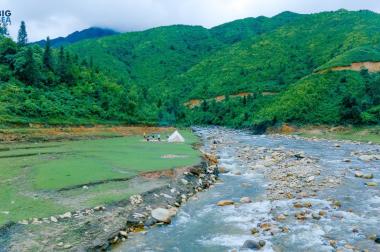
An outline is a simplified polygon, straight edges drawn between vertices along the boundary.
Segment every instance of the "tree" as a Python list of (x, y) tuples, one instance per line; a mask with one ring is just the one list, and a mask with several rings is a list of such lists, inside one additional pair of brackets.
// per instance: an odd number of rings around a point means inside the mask
[(23, 46), (25, 46), (27, 44), (28, 40), (27, 35), (25, 22), (23, 21), (21, 21), (21, 23), (18, 33), (18, 37), (17, 41), (18, 45)]
[(43, 56), (43, 63), (46, 68), (50, 70), (54, 69), (53, 68), (53, 61), (51, 49), (50, 39), (48, 36), (46, 40), (45, 48)]
[(16, 75), (20, 80), (25, 82), (26, 84), (33, 85), (37, 84), (37, 83), (39, 79), (39, 74), (40, 74), (38, 66), (33, 54), (33, 48), (31, 47), (26, 47), (21, 49), (15, 56), (14, 66)]
[(3, 26), (0, 22), (0, 35), (4, 36), (8, 36), (9, 34), (8, 35), (8, 30), (6, 24), (3, 24)]

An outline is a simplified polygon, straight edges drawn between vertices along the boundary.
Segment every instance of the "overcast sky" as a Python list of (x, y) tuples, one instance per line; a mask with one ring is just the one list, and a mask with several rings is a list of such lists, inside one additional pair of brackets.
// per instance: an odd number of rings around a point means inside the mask
[(380, 13), (380, 0), (63, 0), (59, 1), (51, 0), (0, 0), (0, 10), (10, 9), (12, 13), (12, 24), (9, 28), (11, 35), (15, 38), (21, 19), (26, 23), (30, 41), (40, 40), (48, 36), (53, 37), (64, 36), (77, 30), (81, 30), (93, 26), (112, 28), (120, 32), (140, 30), (164, 25), (177, 24), (184, 24), (201, 25), (207, 27), (215, 26), (233, 20), (247, 17), (272, 16), (287, 10), (302, 13), (312, 13), (343, 8), (351, 10), (369, 9)]

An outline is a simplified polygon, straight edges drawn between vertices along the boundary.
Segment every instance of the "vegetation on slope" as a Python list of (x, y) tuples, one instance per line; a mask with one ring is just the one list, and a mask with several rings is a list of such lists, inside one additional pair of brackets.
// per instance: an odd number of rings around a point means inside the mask
[[(60, 71), (60, 50), (53, 50), (53, 67), (44, 67), (44, 50), (38, 47), (17, 45), (5, 38), (1, 39), (1, 104), (0, 115), (3, 122), (19, 122), (38, 121), (51, 123), (84, 122), (103, 122), (107, 121), (129, 123), (168, 124), (214, 123), (239, 127), (261, 127), (269, 124), (285, 122), (341, 124), (350, 123), (365, 124), (379, 122), (378, 109), (379, 103), (371, 93), (378, 80), (377, 73), (354, 73), (348, 72), (313, 75), (317, 71), (333, 66), (348, 65), (355, 61), (379, 61), (380, 31), (377, 26), (380, 21), (380, 15), (369, 11), (352, 12), (341, 10), (308, 15), (302, 15), (286, 12), (271, 18), (262, 17), (239, 20), (209, 29), (197, 26), (177, 25), (81, 41), (63, 49), (70, 66), (69, 76), (64, 77)], [(228, 99), (216, 105), (208, 100), (212, 97), (237, 94), (241, 92), (253, 93), (252, 97), (241, 99)], [(40, 74), (25, 75), (19, 66), (28, 58), (31, 54), (35, 62), (34, 67)], [(182, 105), (191, 99), (205, 99), (204, 105), (191, 110)], [(360, 107), (360, 115), (354, 119), (343, 115), (345, 108), (350, 107)], [(262, 96), (266, 92), (277, 94), (270, 97)]]
[(380, 47), (376, 46), (362, 46), (364, 47), (359, 47), (355, 48), (335, 57), (331, 60), (325, 64), (316, 69), (316, 71), (328, 70), (334, 67), (346, 66), (350, 66), (352, 63), (357, 62), (380, 62)]

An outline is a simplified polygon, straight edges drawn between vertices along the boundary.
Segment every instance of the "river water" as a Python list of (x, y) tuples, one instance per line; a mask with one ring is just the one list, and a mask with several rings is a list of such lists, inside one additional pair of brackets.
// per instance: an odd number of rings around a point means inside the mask
[[(215, 151), (219, 157), (220, 165), (228, 169), (229, 173), (220, 175), (221, 182), (216, 184), (213, 188), (198, 194), (181, 207), (179, 212), (170, 225), (152, 228), (144, 234), (139, 233), (131, 235), (129, 239), (115, 250), (120, 251), (216, 251), (240, 251), (243, 244), (246, 240), (265, 240), (266, 244), (260, 251), (338, 251), (351, 251), (356, 250), (380, 251), (380, 246), (368, 238), (372, 234), (380, 234), (380, 186), (369, 187), (364, 184), (365, 180), (354, 177), (354, 167), (360, 167), (361, 172), (374, 174), (373, 182), (380, 182), (380, 164), (378, 160), (365, 162), (350, 153), (357, 151), (379, 154), (380, 146), (342, 142), (337, 146), (336, 142), (323, 140), (315, 141), (278, 136), (262, 136), (252, 135), (248, 132), (232, 130), (221, 128), (200, 128), (196, 131), (202, 139), (205, 151), (210, 152), (214, 138), (219, 140), (224, 144), (219, 144)], [(245, 162), (237, 158), (239, 150), (248, 147), (253, 148), (277, 148), (289, 150), (300, 151), (318, 160), (318, 164), (321, 168), (321, 176), (342, 178), (342, 183), (337, 186), (322, 190), (317, 196), (306, 199), (313, 204), (313, 210), (325, 210), (328, 214), (319, 220), (310, 219), (305, 221), (301, 221), (288, 217), (286, 221), (278, 224), (289, 226), (289, 232), (261, 232), (255, 236), (251, 234), (251, 229), (264, 221), (275, 223), (274, 213), (284, 213), (288, 216), (294, 215), (293, 199), (268, 200), (265, 193), (267, 185), (272, 182), (261, 172), (250, 169)], [(252, 203), (220, 207), (215, 204), (220, 200), (227, 199), (237, 202), (244, 196), (252, 198)], [(341, 202), (342, 207), (336, 209), (331, 206), (331, 197)], [(351, 162), (342, 162), (347, 158)]]

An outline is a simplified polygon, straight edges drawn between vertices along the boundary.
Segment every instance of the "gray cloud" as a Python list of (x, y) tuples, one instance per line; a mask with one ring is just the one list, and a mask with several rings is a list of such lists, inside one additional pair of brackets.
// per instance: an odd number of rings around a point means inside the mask
[(41, 0), (0, 0), (0, 9), (10, 9), (12, 13), (12, 25), (10, 29), (11, 36), (16, 37), (18, 27), (21, 20), (26, 22), (30, 41), (42, 39), (48, 36), (53, 37), (64, 36), (74, 31), (93, 26), (108, 27), (122, 32), (140, 30), (163, 25), (182, 24), (200, 25), (210, 27), (240, 18), (261, 16), (259, 15), (272, 16), (286, 10), (302, 13), (311, 13), (345, 8), (350, 10), (367, 9), (380, 12), (380, 1), (368, 0), (353, 1), (341, 0), (67, 0), (63, 1)]

